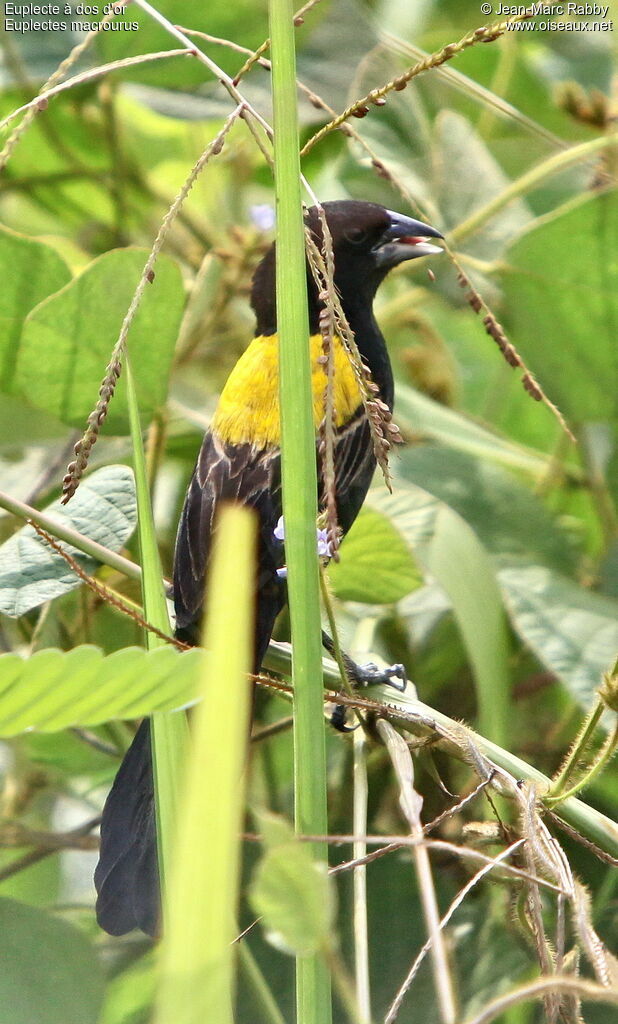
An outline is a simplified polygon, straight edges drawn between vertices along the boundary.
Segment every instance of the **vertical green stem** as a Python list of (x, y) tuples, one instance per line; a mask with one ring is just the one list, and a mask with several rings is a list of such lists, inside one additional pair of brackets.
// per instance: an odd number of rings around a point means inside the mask
[[(313, 422), (305, 257), (301, 199), (293, 12), (291, 0), (269, 0), (275, 140), (275, 175), (277, 214), (277, 317), (279, 338), (283, 500), (288, 589), (293, 651), (295, 790), (295, 817), (297, 831), (323, 835), (327, 832), (325, 739), (322, 699), (321, 636), (319, 610), (319, 582), (316, 543), (317, 487), (315, 430)], [(297, 1016), (300, 1024), (327, 1024), (331, 1019), (330, 979), (326, 965), (317, 956), (297, 959)], [(327, 859), (324, 844), (314, 844), (315, 858)]]
[(253, 586), (256, 525), (252, 511), (231, 505), (218, 517), (213, 553), (207, 583), (210, 596), (205, 625), (203, 667), (199, 701), (193, 713), (191, 751), (184, 784), (169, 888), (171, 894), (166, 931), (160, 954), (161, 977), (154, 1019), (157, 1024), (233, 1024), (237, 946), (233, 943), (240, 874), (241, 831), (244, 805), (243, 772), (251, 696), (247, 675), (252, 659), (253, 635)]
[[(369, 1024), (371, 1017), (370, 982), (369, 973), (369, 946), (366, 865), (359, 865), (354, 870), (353, 880), (354, 902), (355, 972), (357, 994), (362, 1024)], [(367, 833), (368, 793), (367, 764), (367, 741), (362, 731), (358, 728), (354, 735), (354, 788), (353, 831), (355, 835), (364, 837)], [(353, 858), (358, 859), (366, 857), (367, 847), (363, 837), (355, 841), (353, 847)]]
[[(128, 403), (130, 419), (138, 511), (138, 531), (141, 557), (143, 605), (145, 618), (164, 632), (169, 632), (170, 625), (163, 588), (161, 567), (158, 554), (136, 393), (128, 356), (125, 357)], [(187, 726), (184, 712), (155, 714), (152, 719), (152, 744), (160, 876), (164, 891), (170, 862), (170, 853), (179, 794)], [(150, 649), (165, 642), (149, 631), (145, 631), (145, 644)]]

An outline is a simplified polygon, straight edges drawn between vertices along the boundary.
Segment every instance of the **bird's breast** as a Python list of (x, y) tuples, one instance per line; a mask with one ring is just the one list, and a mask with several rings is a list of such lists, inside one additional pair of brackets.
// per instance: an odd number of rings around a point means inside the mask
[[(213, 432), (224, 441), (235, 444), (249, 443), (259, 448), (278, 446), (280, 442), (280, 423), (278, 369), (278, 338), (276, 334), (255, 337), (232, 371), (221, 394), (212, 425)], [(335, 425), (339, 429), (355, 416), (361, 404), (361, 394), (348, 355), (340, 338), (334, 337), (334, 391)], [(312, 335), (310, 341), (312, 376), (313, 417), (316, 432), (324, 416), (327, 376), (326, 367), (321, 360), (323, 353), (323, 340), (321, 335)]]

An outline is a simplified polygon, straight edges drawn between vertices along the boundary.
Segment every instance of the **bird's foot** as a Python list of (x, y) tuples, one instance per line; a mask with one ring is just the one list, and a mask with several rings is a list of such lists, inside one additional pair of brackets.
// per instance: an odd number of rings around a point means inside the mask
[[(404, 666), (398, 663), (381, 670), (375, 663), (371, 662), (359, 665), (346, 655), (345, 662), (345, 667), (353, 689), (377, 685), (384, 685), (391, 686), (399, 692), (404, 692), (407, 684), (407, 678)], [(352, 726), (348, 726), (346, 722), (346, 705), (337, 705), (332, 712), (330, 719), (331, 725), (339, 732), (353, 732), (358, 726), (358, 722)]]
[(344, 705), (336, 705), (333, 710), (330, 716), (330, 725), (337, 731), (344, 733), (354, 732), (360, 723), (357, 719), (356, 724), (349, 726), (346, 721), (346, 715), (348, 708)]
[(381, 670), (373, 661), (360, 665), (352, 662), (350, 666), (346, 665), (353, 688), (358, 688), (377, 685), (385, 685), (393, 687), (399, 692), (404, 692), (407, 684), (407, 678), (404, 666), (398, 662)]

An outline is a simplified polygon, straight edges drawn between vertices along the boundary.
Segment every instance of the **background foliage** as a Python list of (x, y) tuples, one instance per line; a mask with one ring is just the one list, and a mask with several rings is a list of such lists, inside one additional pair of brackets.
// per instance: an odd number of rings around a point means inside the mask
[[(549, 775), (556, 771), (618, 650), (617, 416), (618, 412), (618, 204), (612, 187), (616, 148), (559, 164), (568, 150), (615, 130), (614, 34), (509, 31), (416, 79), (352, 126), (371, 151), (335, 132), (310, 151), (302, 166), (319, 198), (361, 197), (421, 216), (444, 231), (462, 266), (577, 437), (573, 445), (547, 407), (531, 400), (484, 330), (448, 257), (413, 263), (392, 274), (375, 309), (392, 354), (397, 382), (396, 419), (410, 445), (393, 455), (394, 495), (378, 480), (330, 578), (345, 645), (405, 664), (422, 700), (462, 720)], [(4, 824), (0, 831), (0, 916), (7, 922), (0, 978), (0, 1021), (136, 1024), (150, 1019), (155, 957), (146, 939), (109, 940), (94, 925), (92, 875), (95, 841), (87, 822), (95, 819), (133, 728), (118, 721), (183, 699), (183, 684), (171, 651), (122, 653), (122, 677), (113, 653), (141, 643), (141, 628), (86, 588), (31, 530), (7, 515), (0, 520), (0, 644), (4, 652), (0, 681)], [(18, 141), (0, 179), (0, 490), (54, 514), (65, 464), (87, 416), (161, 219), (192, 167), (231, 109), (227, 95), (190, 56), (120, 70), (64, 92), (39, 113)], [(253, 331), (248, 291), (251, 272), (270, 240), (271, 175), (246, 128), (237, 122), (222, 151), (197, 181), (173, 224), (129, 337), (164, 569), (169, 576), (177, 517), (199, 442), (225, 377)], [(324, 0), (298, 29), (298, 77), (337, 111), (406, 68), (480, 24), (477, 5), (451, 0), (415, 5), (403, 0)], [(535, 974), (535, 956), (513, 883), (475, 888), (448, 932), (464, 1019), (495, 995)], [(374, 1017), (381, 1019), (425, 937), (408, 856), (399, 851), (369, 867), (369, 919)], [(84, 484), (66, 510), (73, 528), (138, 561), (123, 376)], [(2, 34), (0, 117), (29, 100), (78, 39), (69, 33)], [(265, 4), (166, 2), (160, 8), (171, 21), (254, 49), (268, 35)], [(255, 746), (250, 801), (291, 816), (292, 794), (290, 733), (282, 732)], [(562, 837), (574, 871), (591, 888), (595, 926), (610, 949), (616, 949), (616, 881), (612, 869), (570, 837)], [(427, 822), (475, 784), (469, 769), (440, 753), (417, 759)], [(143, 11), (129, 8), (139, 31), (101, 34), (78, 68), (177, 45)], [(399, 832), (398, 792), (382, 747), (369, 754), (370, 832)], [(329, 733), (330, 830), (351, 833), (351, 748), (346, 740)], [(292, 1019), (293, 963), (255, 928), (248, 939), (286, 1019)], [(424, 964), (399, 1020), (439, 1020), (428, 964)], [(470, 875), (463, 861), (444, 853), (433, 861), (443, 910)], [(614, 819), (618, 814), (615, 768), (610, 768), (586, 789), (585, 800)], [(241, 86), (253, 105), (270, 118), (268, 70), (256, 65)], [(344, 873), (337, 884), (340, 949), (350, 949), (351, 883)], [(458, 840), (471, 820), (493, 818), (481, 798), (443, 825), (442, 836)], [(271, 724), (289, 713), (283, 698), (258, 694), (257, 723)], [(107, 563), (97, 575), (139, 604), (138, 583)], [(68, 669), (45, 649), (82, 645), (74, 655), (75, 690), (58, 690)], [(219, 44), (197, 41), (231, 75), (245, 58)], [(303, 142), (325, 121), (324, 114), (301, 93)], [(545, 1012), (527, 1005), (500, 1017), (508, 1024), (530, 1024)], [(254, 1007), (241, 978), (238, 1020), (254, 1020)], [(554, 160), (561, 170), (527, 185), (529, 171)], [(615, 1009), (589, 1007), (585, 1020), (608, 1021)], [(260, 852), (248, 841), (244, 853), (247, 879)], [(14, 655), (30, 656), (20, 690), (11, 686), (23, 665)], [(255, 916), (243, 901), (242, 925)], [(348, 858), (335, 846), (332, 863)]]

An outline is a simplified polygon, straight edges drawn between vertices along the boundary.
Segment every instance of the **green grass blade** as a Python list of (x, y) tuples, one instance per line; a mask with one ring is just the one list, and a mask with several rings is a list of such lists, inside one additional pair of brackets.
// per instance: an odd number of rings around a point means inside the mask
[(234, 943), (240, 862), (240, 834), (244, 801), (243, 769), (245, 765), (250, 703), (250, 686), (247, 675), (252, 661), (253, 604), (251, 576), (254, 570), (255, 525), (252, 513), (239, 507), (229, 507), (218, 522), (213, 562), (208, 583), (209, 593), (217, 598), (209, 602), (204, 645), (207, 649), (201, 687), (202, 700), (193, 715), (191, 753), (187, 771), (169, 889), (170, 893), (167, 927), (162, 949), (161, 978), (155, 1021), (160, 1024), (203, 1024), (207, 1021), (233, 1024), (235, 962), (237, 949)]
[[(291, 0), (270, 0), (270, 17), (275, 144), (275, 175), (277, 202), (277, 314), (279, 335), (283, 497), (288, 588), (293, 648), (295, 781), (296, 789), (295, 824), (298, 832), (327, 833), (325, 738), (322, 702), (322, 681), (318, 567), (316, 548), (317, 481), (309, 351), (309, 330), (306, 291), (306, 276), (301, 202), (293, 12)], [(305, 1024), (328, 1024), (331, 1018), (330, 980), (327, 969), (316, 955), (297, 959), (297, 1018)], [(326, 849), (316, 844), (315, 857), (326, 858)]]
[[(169, 866), (180, 786), (187, 726), (184, 712), (174, 714), (164, 713), (154, 715), (152, 719), (152, 741), (160, 876), (165, 897), (166, 880)], [(132, 437), (138, 514), (138, 532), (142, 566), (142, 587), (144, 614), (148, 622), (165, 632), (171, 631), (162, 581), (162, 574), (157, 545), (144, 454), (136, 393), (128, 356), (126, 359), (127, 396)], [(145, 637), (146, 646), (151, 649), (165, 642), (147, 630)]]

